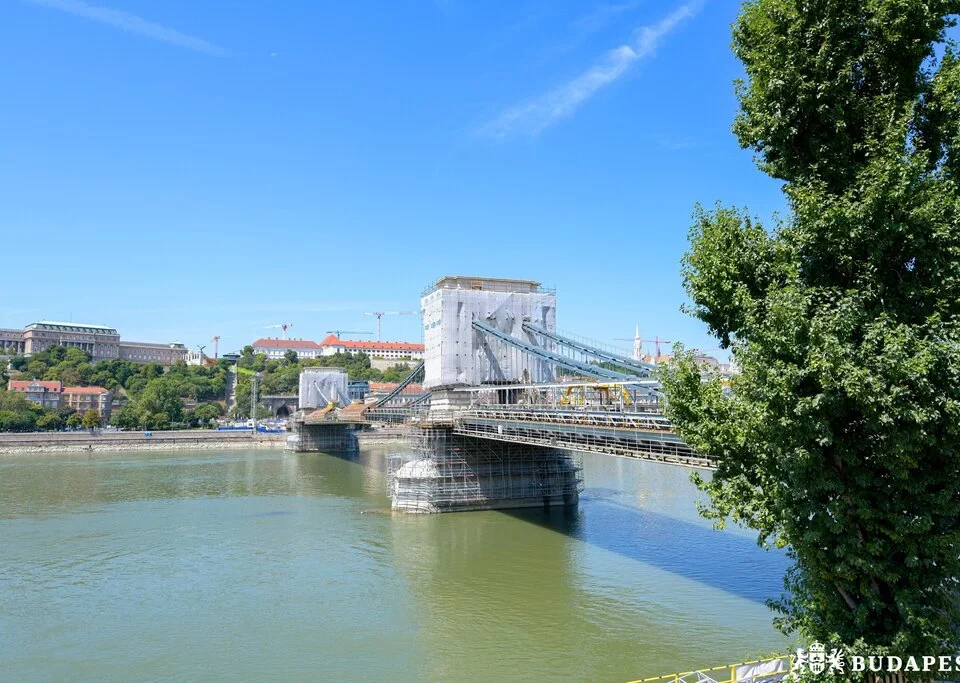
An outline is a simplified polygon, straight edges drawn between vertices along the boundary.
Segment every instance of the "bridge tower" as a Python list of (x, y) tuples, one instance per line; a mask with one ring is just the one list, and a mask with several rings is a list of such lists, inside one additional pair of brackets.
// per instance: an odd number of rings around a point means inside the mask
[(422, 422), (415, 456), (394, 456), (390, 463), (390, 484), (393, 509), (411, 512), (436, 512), (577, 504), (583, 481), (579, 460), (569, 452), (553, 448), (479, 438), (455, 432), (458, 412), (469, 406), (471, 393), (462, 389), (487, 385), (510, 402), (510, 386), (555, 381), (552, 367), (542, 359), (523, 353), (481, 332), (474, 323), (532, 345), (541, 345), (540, 339), (522, 329), (525, 321), (550, 332), (556, 331), (556, 294), (536, 282), (527, 280), (448, 276), (436, 281), (421, 297), (424, 331), (424, 387), (432, 392), (429, 412)]

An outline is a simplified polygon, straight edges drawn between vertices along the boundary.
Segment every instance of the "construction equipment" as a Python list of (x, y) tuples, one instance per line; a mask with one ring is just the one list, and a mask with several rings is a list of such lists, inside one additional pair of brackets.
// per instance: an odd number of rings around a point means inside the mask
[[(625, 386), (613, 384), (601, 384), (589, 387), (597, 392), (600, 405), (612, 405), (620, 401), (627, 407), (634, 404)], [(575, 405), (584, 406), (589, 404), (589, 399), (587, 395), (587, 387), (583, 385), (575, 385), (567, 388), (559, 401), (560, 405)]]
[(339, 330), (328, 330), (326, 334), (334, 334), (338, 339), (342, 339), (341, 335), (346, 334), (360, 335), (364, 336), (368, 336), (372, 335), (372, 332), (361, 331)]
[(215, 360), (218, 360), (218, 346), (220, 338), (220, 337), (221, 336), (217, 335), (210, 340), (213, 344), (214, 342), (215, 354)]
[(376, 316), (377, 320), (377, 341), (381, 341), (381, 320), (384, 315), (415, 315), (417, 312), (409, 311), (391, 311), (389, 312), (364, 312), (363, 316)]
[(287, 329), (293, 326), (293, 323), (280, 323), (282, 324), (269, 325), (264, 329), (282, 329), (282, 337), (285, 341), (287, 338)]

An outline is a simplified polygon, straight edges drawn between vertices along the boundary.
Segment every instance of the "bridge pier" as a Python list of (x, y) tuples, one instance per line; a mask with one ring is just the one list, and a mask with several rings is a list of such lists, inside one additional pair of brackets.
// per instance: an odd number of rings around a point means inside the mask
[(306, 423), (302, 420), (293, 421), (293, 431), (287, 442), (287, 449), (297, 452), (337, 452), (358, 450), (358, 441), (356, 436), (357, 424), (329, 422), (317, 424)]
[(415, 454), (391, 456), (389, 464), (389, 486), (393, 510), (415, 513), (429, 513), (534, 507), (577, 506), (583, 486), (582, 467), (579, 457), (569, 452), (549, 447), (496, 441), (457, 434), (447, 425), (426, 425), (416, 437)]

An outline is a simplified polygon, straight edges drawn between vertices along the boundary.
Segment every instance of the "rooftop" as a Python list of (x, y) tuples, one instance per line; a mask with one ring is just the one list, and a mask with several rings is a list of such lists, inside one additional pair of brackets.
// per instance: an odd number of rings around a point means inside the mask
[(504, 278), (495, 278), (475, 276), (446, 276), (441, 278), (427, 288), (423, 294), (427, 294), (438, 289), (453, 289), (525, 293), (535, 293), (551, 291), (541, 287), (541, 283), (531, 280)]
[(62, 391), (62, 383), (57, 381), (23, 380), (10, 380), (8, 384), (8, 390), (13, 391), (18, 390), (25, 391), (30, 387), (34, 385), (38, 385), (50, 391), (58, 392)]
[(40, 328), (66, 331), (66, 330), (89, 331), (93, 331), (112, 334), (118, 334), (116, 329), (111, 327), (95, 324), (51, 321), (39, 321), (27, 325), (25, 329), (36, 329)]
[(63, 394), (98, 394), (109, 393), (107, 389), (97, 386), (90, 386), (86, 387), (63, 387)]
[(288, 349), (292, 350), (303, 349), (319, 349), (322, 347), (312, 340), (268, 338), (262, 338), (255, 341), (252, 345), (255, 349), (260, 348)]
[(369, 350), (424, 351), (424, 345), (419, 343), (403, 342), (376, 341), (342, 340), (332, 333), (321, 342), (321, 346), (341, 346), (348, 349)]

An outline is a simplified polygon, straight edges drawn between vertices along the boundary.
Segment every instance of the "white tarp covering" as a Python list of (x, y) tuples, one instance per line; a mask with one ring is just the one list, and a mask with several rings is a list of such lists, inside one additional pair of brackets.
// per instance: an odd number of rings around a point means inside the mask
[(325, 408), (329, 402), (334, 402), (341, 406), (350, 404), (346, 372), (342, 369), (320, 368), (306, 368), (301, 371), (299, 389), (299, 409), (318, 408)]
[(424, 328), (425, 388), (464, 385), (475, 386), (485, 382), (498, 381), (543, 382), (552, 380), (551, 368), (544, 362), (488, 337), (471, 326), (477, 320), (528, 343), (540, 344), (521, 329), (525, 318), (537, 326), (552, 331), (556, 330), (556, 294), (548, 291), (493, 291), (455, 288), (440, 286), (425, 294), (421, 300)]
[[(738, 682), (745, 682), (757, 680), (764, 683), (778, 681), (782, 680), (782, 676), (771, 675), (780, 673), (785, 674), (789, 671), (789, 663), (787, 658), (783, 658), (775, 660), (741, 665), (736, 668), (734, 680)], [(763, 678), (757, 679), (758, 676)]]

